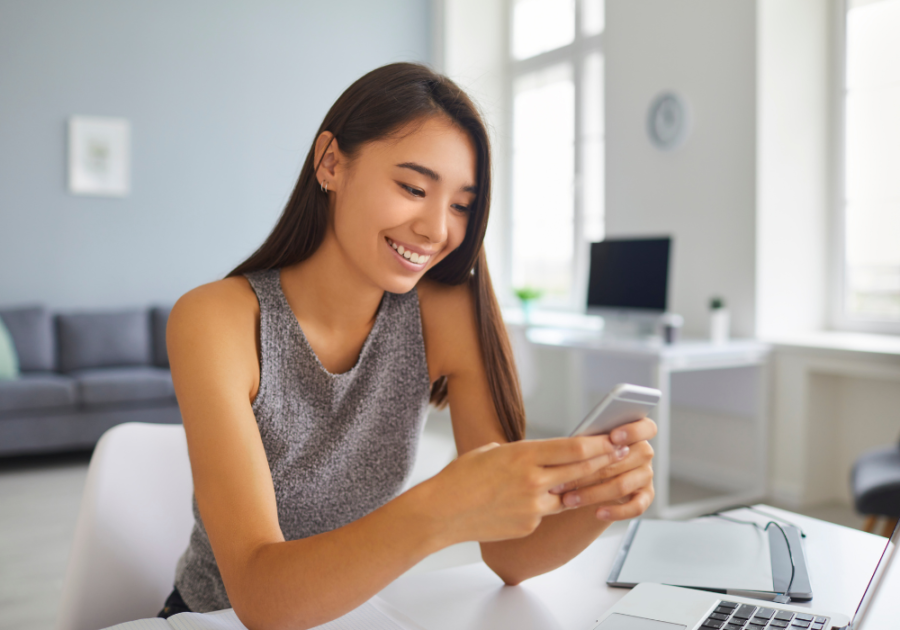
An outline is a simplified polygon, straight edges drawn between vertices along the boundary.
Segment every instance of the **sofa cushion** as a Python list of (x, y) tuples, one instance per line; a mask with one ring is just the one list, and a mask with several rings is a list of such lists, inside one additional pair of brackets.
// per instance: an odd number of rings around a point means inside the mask
[(20, 371), (24, 372), (39, 371), (56, 371), (56, 341), (51, 316), (48, 310), (39, 306), (0, 310), (0, 314), (13, 340), (16, 350)]
[(156, 307), (151, 310), (152, 339), (153, 347), (153, 364), (159, 367), (169, 368), (166, 341), (166, 327), (171, 307)]
[(14, 343), (8, 330), (1, 317), (0, 319), (0, 381), (5, 380), (11, 380), (19, 377), (19, 369), (17, 355)]
[(57, 315), (57, 325), (59, 349), (59, 367), (62, 372), (103, 367), (150, 365), (152, 356), (151, 347), (149, 313), (144, 310), (110, 311), (63, 314)]
[(78, 396), (81, 403), (87, 406), (116, 403), (141, 402), (160, 400), (170, 400), (174, 398), (174, 390), (169, 370), (151, 367), (121, 367), (89, 370), (81, 370), (71, 373), (78, 387)]
[(0, 381), (0, 413), (4, 413), (40, 409), (74, 407), (76, 400), (75, 383), (73, 379), (63, 376), (50, 373), (30, 373), (21, 375), (18, 379), (6, 381)]

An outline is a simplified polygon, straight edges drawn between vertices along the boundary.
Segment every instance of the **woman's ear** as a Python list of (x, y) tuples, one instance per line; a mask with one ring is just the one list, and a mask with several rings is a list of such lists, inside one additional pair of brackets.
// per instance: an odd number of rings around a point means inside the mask
[(337, 184), (336, 180), (338, 177), (338, 165), (342, 163), (342, 156), (339, 149), (337, 140), (333, 133), (324, 130), (316, 139), (315, 154), (316, 176), (320, 186), (326, 185), (330, 189), (337, 189)]

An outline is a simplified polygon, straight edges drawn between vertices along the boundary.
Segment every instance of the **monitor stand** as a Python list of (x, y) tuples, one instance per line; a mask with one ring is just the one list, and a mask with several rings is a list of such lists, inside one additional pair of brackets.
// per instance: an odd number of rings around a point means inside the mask
[(603, 336), (608, 338), (621, 339), (643, 339), (660, 336), (659, 324), (662, 313), (630, 310), (598, 309), (590, 308), (588, 314), (601, 316), (603, 320)]

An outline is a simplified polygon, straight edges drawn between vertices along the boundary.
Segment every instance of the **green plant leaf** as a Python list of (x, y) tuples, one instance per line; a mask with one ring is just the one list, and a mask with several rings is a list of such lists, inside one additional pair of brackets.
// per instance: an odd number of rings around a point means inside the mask
[(521, 301), (525, 302), (538, 299), (543, 295), (543, 290), (527, 286), (514, 289), (514, 292)]

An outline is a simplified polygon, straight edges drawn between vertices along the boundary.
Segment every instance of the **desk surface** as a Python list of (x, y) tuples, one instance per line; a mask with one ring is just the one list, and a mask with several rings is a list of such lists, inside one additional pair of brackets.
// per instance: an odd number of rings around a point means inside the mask
[(527, 330), (526, 337), (532, 343), (548, 346), (582, 349), (609, 354), (652, 357), (664, 360), (740, 358), (750, 362), (758, 362), (764, 359), (770, 348), (768, 344), (752, 339), (734, 339), (721, 344), (716, 344), (706, 340), (684, 340), (671, 345), (662, 343), (661, 339), (654, 337), (627, 337), (605, 336), (594, 332), (575, 329), (548, 327), (532, 327)]
[[(571, 562), (555, 571), (529, 580), (517, 587), (508, 588), (482, 563), (421, 574), (402, 576), (379, 595), (428, 630), (497, 630), (505, 628), (520, 630), (589, 630), (602, 613), (626, 594), (629, 590), (607, 587), (605, 581), (621, 536), (602, 537)], [(884, 538), (772, 508), (766, 508), (801, 527), (807, 534), (805, 545), (814, 594), (813, 601), (796, 605), (823, 611), (841, 613), (852, 618), (886, 542)], [(873, 617), (867, 629), (893, 627), (900, 616), (900, 603), (882, 597), (878, 607), (872, 610)], [(896, 566), (883, 585), (887, 592), (900, 593), (900, 567)], [(891, 625), (876, 624), (877, 619), (892, 619)], [(742, 510), (742, 517), (765, 519)]]
[[(590, 630), (600, 615), (629, 591), (608, 586), (604, 583), (622, 536), (603, 536), (568, 564), (550, 573), (532, 579), (516, 587), (506, 587), (486, 565), (479, 563), (426, 573), (403, 575), (379, 594), (382, 598), (427, 630)], [(852, 617), (886, 543), (884, 538), (773, 508), (764, 508), (801, 527), (807, 534), (805, 549), (815, 597), (811, 602), (795, 605)], [(900, 619), (900, 598), (884, 595), (900, 593), (900, 563), (895, 562), (893, 569), (881, 582), (879, 602), (866, 617), (865, 630), (896, 628)], [(118, 625), (116, 630), (140, 630), (142, 621)], [(742, 518), (766, 518), (745, 510), (740, 513)]]

